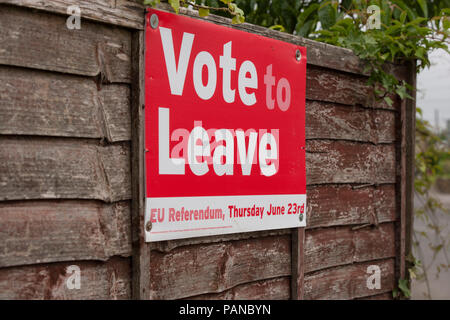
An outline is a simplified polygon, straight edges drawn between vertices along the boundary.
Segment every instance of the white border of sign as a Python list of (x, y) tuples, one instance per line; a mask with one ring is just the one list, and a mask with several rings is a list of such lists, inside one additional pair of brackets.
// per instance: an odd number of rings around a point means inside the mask
[[(146, 242), (151, 242), (176, 239), (255, 231), (304, 227), (306, 226), (306, 194), (296, 195), (262, 195), (238, 196), (179, 197), (146, 198), (145, 224), (147, 226), (153, 212), (153, 218), (150, 231), (147, 229), (145, 234)], [(284, 214), (268, 214), (270, 207), (284, 208)], [(158, 213), (160, 218), (164, 218), (162, 222), (158, 222)], [(235, 206), (237, 210), (233, 209), (229, 206)], [(290, 207), (291, 213), (287, 213)]]

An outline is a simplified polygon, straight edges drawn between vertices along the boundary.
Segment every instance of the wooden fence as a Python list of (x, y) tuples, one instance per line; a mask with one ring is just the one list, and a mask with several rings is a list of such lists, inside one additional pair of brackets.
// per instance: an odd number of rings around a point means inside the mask
[[(207, 21), (306, 46), (308, 51), (306, 106), (307, 191), (308, 203), (306, 232), (280, 230), (168, 241), (146, 244), (142, 240), (142, 171), (143, 57), (144, 7), (133, 1), (59, 1), (1, 0), (0, 5), (0, 299), (127, 299), (131, 298), (170, 299), (357, 299), (362, 298), (389, 299), (398, 279), (405, 277), (405, 258), (409, 252), (412, 209), (413, 140), (415, 107), (412, 101), (402, 101), (393, 96), (393, 107), (374, 99), (360, 60), (349, 51), (248, 24), (231, 25), (228, 19), (215, 16), (206, 17)], [(66, 27), (67, 7), (75, 3), (81, 7), (81, 30), (71, 30)], [(381, 289), (369, 289), (366, 285), (368, 265), (378, 265), (381, 270)], [(81, 271), (81, 289), (68, 289), (66, 267), (77, 264)], [(415, 83), (415, 71), (409, 66), (387, 66), (397, 77)], [(183, 10), (183, 14), (198, 18), (193, 11)]]

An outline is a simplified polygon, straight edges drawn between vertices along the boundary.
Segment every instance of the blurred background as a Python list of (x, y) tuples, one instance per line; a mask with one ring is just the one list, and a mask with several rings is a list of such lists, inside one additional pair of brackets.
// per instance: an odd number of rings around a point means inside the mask
[[(431, 187), (428, 194), (422, 195), (416, 191), (415, 200), (416, 214), (414, 224), (414, 257), (420, 261), (420, 269), (412, 284), (412, 299), (450, 299), (450, 272), (449, 268), (450, 238), (450, 160), (448, 156), (450, 149), (450, 55), (443, 50), (438, 50), (430, 53), (431, 66), (419, 73), (417, 80), (417, 106), (422, 111), (418, 113), (418, 119), (429, 125), (430, 130), (441, 140), (427, 140), (423, 146), (423, 141), (419, 142), (416, 150), (419, 154), (428, 148), (436, 148), (438, 152), (434, 155), (437, 159), (431, 159), (441, 168), (435, 172), (430, 173), (431, 181)], [(419, 162), (417, 170), (419, 176), (421, 175)]]

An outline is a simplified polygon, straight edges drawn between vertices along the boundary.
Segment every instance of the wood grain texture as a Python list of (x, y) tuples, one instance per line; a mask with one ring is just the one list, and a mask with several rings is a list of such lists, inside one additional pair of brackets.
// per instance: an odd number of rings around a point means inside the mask
[(223, 292), (219, 293), (206, 294), (192, 297), (189, 297), (190, 300), (286, 300), (290, 299), (290, 277), (280, 277), (273, 279), (258, 281), (237, 286)]
[(158, 251), (162, 253), (167, 253), (179, 247), (188, 246), (198, 245), (203, 244), (208, 244), (232, 241), (236, 241), (262, 238), (272, 236), (291, 235), (291, 229), (274, 229), (272, 230), (268, 230), (252, 232), (245, 232), (212, 236), (199, 237), (191, 238), (170, 240), (154, 242), (151, 245), (152, 250)]
[(42, 12), (37, 13), (26, 9), (16, 7), (2, 6), (0, 12), (0, 64), (11, 65), (78, 75), (97, 77), (99, 82), (120, 82), (129, 83), (131, 79), (131, 60), (130, 56), (131, 36), (130, 32), (124, 29), (85, 21), (80, 30), (71, 30), (66, 27), (66, 21), (64, 17)]
[(364, 142), (370, 142), (375, 144), (382, 143), (392, 143), (396, 140), (395, 123), (395, 113), (390, 111), (369, 109), (356, 106), (350, 106), (306, 100), (306, 139), (322, 139), (345, 140)]
[(54, 73), (10, 67), (0, 67), (0, 81), (2, 85), (0, 89), (0, 134), (17, 135), (33, 135), (71, 137), (100, 138), (113, 142), (130, 140), (131, 136), (130, 97), (129, 85), (115, 84), (104, 85), (99, 91), (94, 81), (90, 79)]
[(144, 8), (138, 1), (116, 0), (53, 0), (49, 1), (39, 0), (2, 0), (3, 3), (37, 9), (60, 14), (67, 15), (67, 8), (73, 5), (76, 5), (81, 9), (82, 19), (93, 20), (119, 26), (127, 27), (137, 29), (143, 29), (144, 15)]
[(372, 296), (368, 296), (360, 298), (356, 298), (356, 300), (393, 300), (393, 297), (392, 292), (386, 292), (388, 293), (384, 293)]
[(376, 187), (369, 187), (359, 188), (359, 186), (341, 185), (327, 185), (323, 186), (311, 186), (307, 188), (308, 209), (307, 212), (307, 228), (312, 228), (345, 225), (356, 225), (373, 224), (385, 222), (392, 222), (396, 220), (395, 185), (383, 185)]
[(130, 153), (128, 144), (118, 144), (106, 146), (101, 146), (81, 140), (59, 139), (38, 139), (8, 138), (2, 137), (0, 141), (0, 173), (0, 200), (45, 199), (94, 199), (112, 202), (123, 200), (131, 199)]
[(95, 201), (35, 201), (17, 202), (0, 202), (0, 219), (2, 227), (0, 231), (0, 267), (63, 261), (88, 260), (106, 260), (113, 256), (123, 256), (127, 257), (131, 255), (130, 205), (128, 201), (120, 202), (108, 205)]
[[(254, 282), (237, 286), (229, 290), (220, 293), (206, 294), (187, 298), (191, 300), (287, 300), (290, 298), (289, 293), (290, 286), (289, 277), (281, 277), (278, 278)], [(389, 292), (356, 298), (356, 300), (392, 300), (392, 293)], [(339, 299), (337, 296), (333, 299)]]
[(304, 284), (305, 262), (305, 236), (306, 228), (293, 228), (291, 236), (291, 284), (290, 288), (292, 300), (303, 300), (304, 296)]
[(375, 184), (390, 183), (395, 183), (396, 166), (395, 149), (395, 145), (382, 145), (362, 144), (343, 141), (309, 140), (306, 144), (306, 165), (307, 185), (342, 183), (371, 183)]
[(349, 227), (330, 228), (311, 230), (307, 230), (305, 242), (305, 273), (340, 265), (345, 265), (354, 263), (379, 259), (395, 257), (395, 236), (393, 223), (380, 224), (378, 228), (366, 228), (357, 230), (353, 230)]
[[(414, 182), (415, 176), (415, 156), (416, 108), (416, 94), (417, 61), (410, 61), (408, 65), (408, 72), (406, 80), (414, 89), (407, 92), (414, 98), (404, 100), (401, 105), (400, 126), (399, 124), (401, 138), (398, 146), (398, 150), (400, 154), (400, 176), (398, 179), (400, 205), (400, 220), (398, 224), (398, 245), (399, 245), (397, 265), (397, 279), (410, 279), (408, 269), (412, 267), (412, 263), (407, 258), (412, 254), (412, 250), (414, 227), (414, 198), (415, 186)], [(410, 280), (408, 284), (410, 288)]]
[(208, 293), (219, 293), (244, 283), (290, 275), (291, 271), (290, 258), (291, 250), (290, 235), (275, 237), (270, 237), (198, 246), (190, 246), (178, 248), (166, 254), (152, 251), (151, 262), (151, 299), (176, 299)]
[[(131, 288), (130, 284), (131, 274), (130, 265), (131, 259), (127, 258), (113, 258), (105, 262), (80, 261), (44, 264), (6, 268), (0, 268), (0, 300), (24, 299), (26, 300), (69, 299), (83, 300), (102, 299), (130, 299), (131, 295)], [(66, 268), (71, 265), (75, 265), (80, 268), (81, 282), (80, 289), (67, 289), (67, 282), (72, 274), (67, 272)]]
[[(128, 85), (103, 85), (100, 91), (92, 80), (65, 75), (29, 70), (20, 68), (0, 67), (0, 81), (5, 84), (0, 90), (0, 133), (5, 134), (63, 136), (98, 138), (106, 138), (111, 142), (130, 140), (130, 91)], [(339, 105), (314, 101), (307, 101), (306, 107), (307, 139), (337, 139), (379, 143), (389, 143), (395, 141), (395, 114), (391, 112)]]
[(133, 33), (132, 40), (132, 57), (135, 62), (132, 66), (132, 139), (131, 143), (132, 197), (132, 232), (133, 236), (132, 279), (132, 295), (133, 299), (150, 299), (150, 274), (151, 270), (150, 265), (150, 244), (145, 241), (145, 167), (144, 151), (145, 149), (145, 123), (144, 119), (145, 95), (145, 79), (144, 75), (145, 65), (145, 59), (144, 55), (145, 49), (144, 31), (138, 31)]
[[(237, 286), (253, 282), (291, 275), (291, 239), (290, 234), (275, 236), (202, 245), (193, 245), (176, 248), (167, 253), (152, 251), (151, 262), (151, 290), (153, 299), (176, 299), (205, 294), (214, 294), (223, 293)], [(395, 249), (393, 223), (383, 224), (378, 228), (353, 230), (349, 227), (331, 228), (306, 231), (304, 266), (306, 272), (310, 272), (325, 268), (348, 265), (357, 262), (374, 260), (395, 257)]]
[(347, 105), (358, 105), (368, 108), (372, 108), (392, 110), (399, 110), (399, 98), (393, 94), (388, 96), (395, 102), (391, 107), (383, 100), (377, 100), (373, 94), (373, 89), (367, 85), (367, 77), (360, 75), (354, 75), (320, 67), (311, 66), (307, 68), (306, 81), (306, 99), (320, 101), (336, 103)]
[[(311, 274), (305, 276), (305, 300), (328, 299), (352, 299), (375, 295), (392, 291), (395, 283), (394, 276), (394, 259), (382, 260), (350, 265), (342, 267), (327, 269)], [(367, 272), (367, 267), (371, 265), (379, 265), (381, 273), (381, 289), (369, 289), (367, 286), (367, 278), (372, 274)]]

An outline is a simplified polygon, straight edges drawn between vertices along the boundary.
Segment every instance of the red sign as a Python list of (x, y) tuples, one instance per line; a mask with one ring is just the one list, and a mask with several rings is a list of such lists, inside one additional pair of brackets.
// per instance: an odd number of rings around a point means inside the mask
[(304, 226), (306, 201), (305, 152), (305, 108), (306, 48), (180, 15), (150, 9), (147, 16), (146, 37), (145, 97), (146, 193), (146, 220), (152, 223), (151, 231), (147, 232), (147, 241), (155, 241), (217, 234)]

